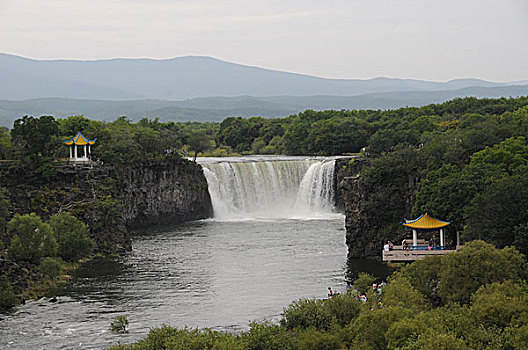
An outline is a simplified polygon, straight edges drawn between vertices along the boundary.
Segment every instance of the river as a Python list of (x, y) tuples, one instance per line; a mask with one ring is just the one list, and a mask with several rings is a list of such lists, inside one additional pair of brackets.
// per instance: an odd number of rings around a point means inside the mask
[[(250, 321), (278, 320), (284, 308), (298, 298), (324, 298), (328, 287), (341, 292), (345, 290), (346, 254), (344, 216), (333, 211), (333, 159), (274, 159), (218, 160), (202, 159), (209, 185), (215, 212), (215, 218), (177, 226), (135, 231), (132, 238), (133, 250), (121, 257), (94, 260), (81, 267), (56, 303), (44, 300), (29, 302), (9, 314), (0, 316), (0, 349), (100, 349), (119, 342), (131, 342), (145, 337), (150, 328), (165, 324), (173, 326), (205, 327), (233, 332), (247, 329)], [(116, 315), (126, 315), (130, 323), (128, 334), (112, 334), (108, 327)], [(369, 270), (378, 275), (386, 273), (383, 266), (359, 261), (349, 265), (349, 269)]]

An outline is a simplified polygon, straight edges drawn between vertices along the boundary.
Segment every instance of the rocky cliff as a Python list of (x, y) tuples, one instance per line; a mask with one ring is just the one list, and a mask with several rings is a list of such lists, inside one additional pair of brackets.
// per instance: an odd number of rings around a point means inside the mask
[(131, 248), (129, 233), (130, 228), (160, 224), (175, 223), (206, 218), (212, 216), (212, 206), (207, 187), (207, 183), (200, 166), (195, 163), (182, 159), (167, 159), (158, 161), (146, 161), (129, 165), (117, 165), (77, 166), (61, 163), (56, 164), (46, 173), (46, 177), (30, 175), (32, 170), (18, 164), (3, 164), (0, 168), (0, 182), (8, 191), (8, 198), (13, 205), (12, 212), (22, 214), (34, 212), (44, 219), (63, 211), (69, 211), (90, 225), (92, 239), (96, 240), (99, 251), (120, 252)]
[(402, 220), (410, 215), (420, 184), (419, 169), (413, 164), (412, 153), (402, 162), (407, 166), (402, 166), (395, 162), (387, 161), (379, 162), (364, 158), (356, 158), (345, 163), (341, 160), (338, 189), (341, 194), (344, 205), (346, 234), (346, 240), (349, 258), (367, 258), (380, 259), (383, 242), (388, 239), (398, 243), (405, 235), (404, 229), (401, 224)]

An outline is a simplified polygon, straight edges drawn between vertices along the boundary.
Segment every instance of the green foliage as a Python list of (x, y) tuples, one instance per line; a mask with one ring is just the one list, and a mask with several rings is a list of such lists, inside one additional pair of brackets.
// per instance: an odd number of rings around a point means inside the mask
[(11, 159), (12, 159), (13, 145), (12, 147), (11, 137), (8, 128), (4, 127), (0, 127), (0, 160)]
[(67, 261), (76, 261), (90, 255), (95, 247), (95, 242), (90, 238), (89, 233), (88, 226), (71, 214), (66, 212), (59, 215), (52, 216), (49, 222), (55, 233), (57, 238), (58, 248), (58, 255), (63, 259)]
[(11, 285), (6, 275), (2, 275), (0, 278), (0, 312), (11, 308), (17, 305), (18, 301), (14, 293)]
[(60, 145), (58, 124), (52, 116), (44, 116), (37, 118), (30, 116), (24, 116), (23, 118), (15, 120), (14, 125), (11, 131), (12, 140), (15, 145), (22, 156), (29, 156), (33, 157), (38, 156), (51, 157)]
[(443, 257), (439, 274), (439, 282), (438, 295), (446, 302), (469, 303), (471, 296), (480, 286), (491, 283), (498, 282), (503, 282), (509, 280), (516, 280), (524, 276), (525, 272), (525, 263), (524, 258), (516, 249), (509, 247), (501, 249), (495, 248), (491, 245), (482, 241), (475, 241), (466, 244), (461, 250), (455, 254), (449, 254)]
[(64, 267), (62, 261), (58, 258), (45, 257), (41, 262), (38, 267), (38, 271), (43, 275), (52, 279), (54, 279), (59, 276), (62, 272)]
[(126, 316), (127, 315), (119, 315), (115, 317), (114, 318), (110, 325), (110, 330), (115, 333), (123, 333), (127, 332), (127, 328), (129, 324), (129, 322)]
[(259, 323), (253, 321), (250, 325), (250, 329), (246, 332), (242, 332), (240, 339), (245, 349), (252, 350), (284, 350), (293, 349), (292, 338), (293, 338), (284, 327), (267, 322)]
[(410, 310), (421, 311), (429, 309), (429, 304), (424, 296), (418, 290), (414, 288), (409, 280), (403, 277), (390, 279), (388, 285), (383, 288), (383, 306), (393, 306), (405, 308)]
[[(467, 209), (465, 214), (466, 220), (466, 226), (464, 232), (464, 238), (468, 240), (473, 239), (483, 239), (492, 243), (500, 247), (504, 247), (515, 243), (522, 247), (526, 247), (528, 243), (526, 240), (526, 233), (522, 229), (528, 222), (528, 174), (523, 175), (506, 177), (492, 183), (482, 192), (476, 195)], [(523, 253), (528, 253), (525, 249)]]
[(375, 281), (375, 277), (367, 273), (358, 273), (358, 277), (354, 282), (354, 287), (358, 292), (362, 294), (366, 294), (367, 292), (368, 291), (372, 289), (372, 286)]
[(212, 145), (211, 140), (209, 136), (203, 132), (192, 132), (189, 136), (187, 141), (191, 150), (194, 151), (194, 159), (195, 161), (198, 154), (211, 149)]
[(441, 299), (438, 294), (439, 280), (439, 273), (442, 267), (442, 257), (438, 256), (429, 256), (422, 260), (419, 260), (405, 266), (400, 270), (394, 273), (393, 278), (396, 279), (403, 278), (410, 282), (414, 288), (427, 298), (427, 299), (432, 305), (437, 306), (441, 303)]
[[(9, 212), (10, 203), (7, 197), (7, 190), (4, 188), (0, 188), (0, 241), (4, 242), (4, 244), (9, 244), (9, 238), (7, 235), (7, 224), (10, 213)], [(0, 244), (0, 249), (4, 249), (3, 244)]]
[(311, 327), (307, 329), (300, 332), (296, 338), (295, 336), (294, 343), (295, 349), (318, 350), (331, 350), (340, 349), (344, 348), (344, 346), (336, 334), (320, 331), (315, 328)]
[(294, 302), (283, 312), (284, 316), (281, 321), (281, 325), (288, 329), (293, 329), (297, 328), (306, 329), (310, 327), (313, 327), (319, 330), (329, 330), (334, 319), (329, 309), (325, 305), (325, 300), (309, 299), (301, 299)]
[(57, 245), (53, 231), (50, 225), (41, 221), (40, 217), (33, 213), (29, 214), (23, 215), (16, 214), (7, 226), (9, 236), (12, 237), (11, 244), (8, 249), (8, 254), (11, 259), (16, 261), (23, 260), (37, 264), (42, 257), (51, 256), (55, 256), (57, 251)]

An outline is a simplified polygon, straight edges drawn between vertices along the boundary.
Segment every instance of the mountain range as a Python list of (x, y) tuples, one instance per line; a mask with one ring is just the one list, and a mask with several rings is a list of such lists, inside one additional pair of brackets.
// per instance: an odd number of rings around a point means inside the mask
[(7, 54), (0, 54), (0, 124), (10, 126), (13, 120), (25, 114), (62, 116), (82, 114), (95, 119), (111, 120), (120, 115), (126, 115), (134, 119), (142, 117), (159, 118), (163, 120), (221, 120), (228, 116), (237, 115), (246, 116), (281, 117), (307, 109), (386, 109), (407, 106), (418, 106), (464, 96), (487, 97), (515, 96), (528, 95), (528, 81), (500, 83), (476, 79), (457, 79), (446, 82), (388, 78), (358, 79), (329, 79), (300, 74), (277, 71), (227, 62), (210, 57), (190, 56), (163, 60), (145, 59), (116, 59), (87, 61), (71, 60), (35, 60)]

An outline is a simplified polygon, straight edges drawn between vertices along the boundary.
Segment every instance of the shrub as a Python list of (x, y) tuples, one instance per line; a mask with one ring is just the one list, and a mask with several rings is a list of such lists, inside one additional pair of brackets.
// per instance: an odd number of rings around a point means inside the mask
[(40, 264), (38, 267), (39, 272), (45, 276), (49, 277), (49, 278), (53, 279), (60, 275), (61, 274), (63, 269), (63, 265), (60, 259), (56, 258), (46, 257)]
[(354, 286), (356, 290), (362, 294), (368, 293), (366, 292), (370, 290), (371, 290), (372, 286), (375, 281), (375, 277), (367, 273), (359, 273), (358, 277), (354, 282)]
[(39, 262), (40, 258), (47, 256), (56, 256), (57, 244), (51, 228), (48, 224), (42, 222), (39, 216), (32, 212), (31, 214), (21, 215), (16, 214), (8, 224), (8, 234), (13, 237), (9, 248), (8, 249), (8, 254), (11, 259), (17, 261), (24, 260), (35, 264)]
[(0, 278), (0, 310), (6, 310), (15, 306), (16, 306), (18, 301), (14, 293), (11, 285), (6, 275), (2, 275)]
[(241, 339), (242, 343), (247, 350), (284, 350), (293, 349), (292, 338), (288, 333), (285, 328), (278, 325), (272, 324), (269, 322), (258, 323), (254, 322), (250, 324), (249, 331), (241, 333)]
[(338, 337), (334, 334), (320, 331), (312, 327), (311, 327), (306, 330), (302, 331), (295, 339), (295, 349), (312, 350), (333, 350), (337, 349), (344, 348), (344, 345), (339, 341)]
[(334, 318), (329, 309), (325, 307), (324, 300), (310, 299), (300, 299), (300, 300), (293, 302), (288, 308), (284, 310), (284, 315), (280, 322), (282, 326), (286, 327), (288, 329), (292, 329), (297, 328), (306, 329), (310, 327), (313, 327), (319, 330), (329, 330)]
[(503, 282), (507, 280), (517, 280), (524, 276), (525, 262), (523, 256), (514, 248), (509, 247), (501, 249), (497, 249), (493, 245), (480, 241), (474, 241), (466, 244), (462, 250), (456, 253), (447, 255), (443, 257), (439, 277), (440, 283), (438, 292), (444, 302), (457, 302), (466, 304), (469, 303), (471, 295), (482, 285), (495, 282)]
[(127, 332), (127, 328), (129, 324), (129, 322), (126, 316), (124, 315), (117, 315), (113, 320), (110, 325), (110, 329), (112, 332), (119, 333), (123, 333)]
[(89, 237), (87, 225), (69, 213), (62, 213), (64, 214), (54, 216), (50, 219), (49, 223), (55, 232), (58, 243), (58, 255), (66, 261), (76, 261), (90, 255), (95, 247), (95, 242)]
[(359, 315), (361, 308), (362, 303), (358, 301), (356, 297), (351, 295), (345, 294), (335, 295), (331, 298), (325, 301), (325, 306), (328, 310), (330, 314), (334, 316), (335, 320), (339, 326), (343, 327), (347, 325), (355, 318)]

